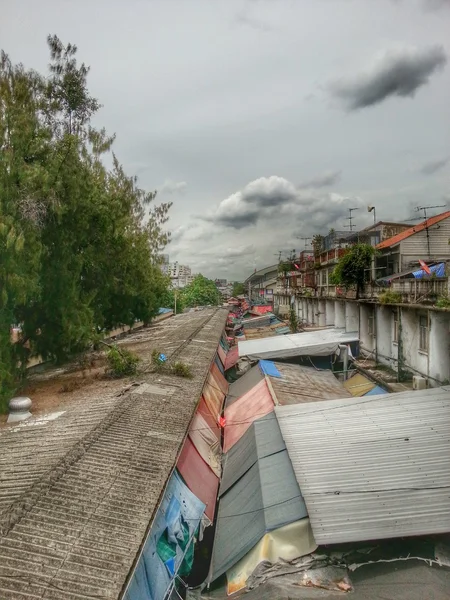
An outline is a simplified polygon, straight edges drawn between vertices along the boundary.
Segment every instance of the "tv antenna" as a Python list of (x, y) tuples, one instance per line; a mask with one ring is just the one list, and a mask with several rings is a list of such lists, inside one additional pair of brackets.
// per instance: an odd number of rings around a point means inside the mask
[(417, 212), (422, 211), (424, 216), (425, 222), (425, 227), (427, 239), (428, 258), (431, 258), (430, 241), (429, 229), (427, 221), (427, 210), (429, 210), (437, 208), (444, 208), (447, 206), (445, 205), (437, 205), (433, 206), (426, 206), (420, 207), (420, 206), (415, 209)]
[(308, 240), (309, 241), (313, 239), (310, 237), (304, 237), (296, 236), (297, 239), (304, 241), (305, 251), (307, 247), (307, 246), (311, 244), (308, 244)]
[(355, 226), (353, 223), (354, 218), (352, 215), (352, 214), (355, 210), (359, 210), (359, 207), (353, 207), (355, 208), (350, 208), (348, 209), (349, 213), (349, 217), (346, 219), (350, 222), (349, 223), (348, 225), (344, 225), (344, 227), (348, 227), (350, 230), (351, 233), (352, 231)]
[(427, 219), (427, 210), (429, 210), (437, 208), (446, 208), (446, 205), (436, 205), (434, 206), (428, 206), (416, 207), (416, 212), (423, 211), (423, 215), (425, 220)]

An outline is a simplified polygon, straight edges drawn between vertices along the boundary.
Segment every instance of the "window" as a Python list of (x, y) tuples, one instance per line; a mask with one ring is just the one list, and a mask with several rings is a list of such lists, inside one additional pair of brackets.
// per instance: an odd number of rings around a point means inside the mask
[(429, 341), (429, 337), (428, 318), (425, 314), (419, 317), (419, 350), (424, 352), (428, 352)]
[(396, 311), (393, 311), (393, 342), (398, 342), (399, 326), (399, 315), (398, 310), (394, 310)]
[(368, 318), (368, 335), (375, 337), (375, 319), (374, 314), (371, 314)]

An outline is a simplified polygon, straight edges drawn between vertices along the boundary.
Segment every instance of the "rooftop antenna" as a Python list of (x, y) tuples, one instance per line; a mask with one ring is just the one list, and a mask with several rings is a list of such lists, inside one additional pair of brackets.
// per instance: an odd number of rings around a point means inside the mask
[(308, 245), (312, 245), (307, 242), (313, 239), (310, 237), (304, 237), (296, 236), (297, 239), (304, 241), (305, 250), (306, 250)]
[(430, 241), (429, 231), (427, 219), (428, 219), (427, 214), (427, 210), (429, 210), (437, 208), (444, 208), (447, 206), (445, 205), (436, 205), (434, 206), (428, 206), (416, 207), (416, 212), (418, 212), (423, 211), (423, 215), (425, 220), (425, 227), (427, 239), (428, 258), (431, 258)]
[(352, 221), (353, 221), (354, 217), (352, 216), (352, 212), (356, 211), (354, 210), (359, 210), (359, 207), (353, 207), (355, 208), (350, 208), (348, 209), (349, 213), (349, 217), (346, 219), (350, 222), (349, 223), (348, 225), (344, 225), (344, 227), (348, 227), (350, 230), (351, 233), (352, 231), (355, 226)]

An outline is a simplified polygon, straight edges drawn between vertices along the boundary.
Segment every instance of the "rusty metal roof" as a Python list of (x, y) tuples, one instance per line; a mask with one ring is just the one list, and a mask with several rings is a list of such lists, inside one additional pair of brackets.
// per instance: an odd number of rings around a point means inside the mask
[(274, 362), (275, 366), (281, 374), (280, 378), (271, 376), (269, 377), (271, 385), (276, 397), (278, 404), (282, 405), (297, 404), (309, 402), (316, 402), (322, 400), (330, 400), (338, 398), (352, 398), (351, 394), (337, 378), (333, 374), (330, 370), (318, 370), (312, 367), (308, 367), (278, 362)]
[(4, 600), (27, 598), (62, 600), (84, 598), (111, 599), (118, 598), (151, 522), (191, 420), (226, 321), (226, 312), (219, 309), (183, 315), (136, 335), (142, 342), (142, 356), (150, 356), (152, 347), (157, 347), (191, 365), (194, 375), (192, 380), (155, 374), (142, 377), (140, 383), (119, 396), (99, 394), (78, 405), (69, 407), (59, 418), (34, 425), (30, 420), (21, 426), (4, 428), (0, 433), (0, 597)]

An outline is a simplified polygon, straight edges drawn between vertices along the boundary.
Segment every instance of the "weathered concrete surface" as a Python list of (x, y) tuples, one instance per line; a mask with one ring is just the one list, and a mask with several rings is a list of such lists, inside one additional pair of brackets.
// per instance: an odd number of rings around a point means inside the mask
[(5, 600), (20, 598), (68, 599), (73, 598), (118, 598), (170, 474), (202, 390), (203, 385), (225, 324), (226, 311), (210, 310), (175, 317), (154, 328), (134, 334), (143, 360), (149, 359), (152, 349), (156, 348), (192, 366), (193, 380), (155, 374), (144, 375), (137, 383), (152, 385), (135, 386), (120, 396), (92, 397), (89, 402), (68, 409), (63, 415), (51, 422), (5, 429), (0, 435), (0, 563), (0, 599)]

